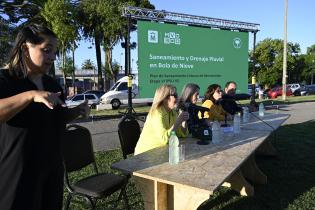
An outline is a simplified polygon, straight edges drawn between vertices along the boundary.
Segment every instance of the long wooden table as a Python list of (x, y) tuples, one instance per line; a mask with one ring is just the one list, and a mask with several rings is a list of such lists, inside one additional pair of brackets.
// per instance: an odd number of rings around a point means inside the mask
[(185, 151), (186, 155), (185, 160), (176, 165), (170, 165), (168, 162), (168, 146), (157, 148), (121, 161), (112, 164), (112, 168), (120, 170), (126, 173), (131, 173), (136, 181), (137, 186), (142, 195), (146, 209), (164, 210), (181, 209), (196, 209), (203, 202), (208, 199), (219, 186), (228, 186), (238, 191), (243, 195), (254, 195), (254, 187), (248, 183), (246, 179), (250, 179), (253, 183), (264, 184), (267, 182), (267, 178), (259, 169), (255, 163), (254, 153), (257, 148), (262, 145), (271, 132), (276, 129), (290, 116), (286, 114), (277, 114), (267, 113), (262, 119), (267, 121), (271, 127), (252, 116), (249, 122), (241, 126), (241, 133), (237, 135), (229, 136), (224, 135), (222, 142), (218, 144), (200, 145), (196, 144), (197, 139), (189, 138), (180, 140), (185, 144)]

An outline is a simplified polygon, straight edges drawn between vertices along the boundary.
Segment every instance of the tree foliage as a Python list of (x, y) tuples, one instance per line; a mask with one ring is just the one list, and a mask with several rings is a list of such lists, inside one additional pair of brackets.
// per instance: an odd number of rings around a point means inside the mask
[(0, 57), (0, 67), (3, 67), (8, 58), (9, 54), (10, 51), (13, 45), (14, 40), (12, 34), (15, 34), (15, 26), (11, 24), (9, 24), (11, 23), (0, 16)]
[[(252, 74), (256, 73), (257, 81), (261, 84), (265, 85), (270, 86), (277, 84), (281, 84), (282, 79), (283, 65), (283, 41), (279, 39), (272, 39), (268, 38), (258, 43), (254, 54), (255, 60), (255, 68), (256, 72), (252, 72), (252, 67), (250, 70)], [(297, 62), (299, 58), (300, 48), (299, 44), (288, 43), (287, 50), (288, 50), (287, 59), (287, 69), (289, 76), (290, 74), (294, 75), (295, 71), (297, 71)], [(251, 51), (251, 63), (253, 60), (253, 54)]]
[(87, 59), (82, 63), (81, 68), (81, 69), (86, 70), (91, 70), (92, 68), (92, 70), (96, 69), (95, 64), (89, 59)]
[[(78, 27), (75, 20), (75, 11), (72, 6), (70, 0), (48, 0), (45, 4), (43, 9), (40, 14), (46, 19), (47, 24), (51, 26), (51, 28), (57, 36), (59, 41), (59, 49), (61, 49), (61, 55), (62, 63), (61, 68), (63, 71), (64, 77), (64, 84), (66, 84), (66, 77), (67, 73), (63, 70), (66, 70), (66, 51), (70, 49), (74, 50), (75, 46), (75, 42), (79, 35), (78, 31)], [(72, 67), (74, 69), (74, 62)], [(73, 72), (72, 71), (74, 77), (74, 70)], [(73, 63), (73, 58), (72, 61)], [(65, 89), (66, 91), (66, 86)]]

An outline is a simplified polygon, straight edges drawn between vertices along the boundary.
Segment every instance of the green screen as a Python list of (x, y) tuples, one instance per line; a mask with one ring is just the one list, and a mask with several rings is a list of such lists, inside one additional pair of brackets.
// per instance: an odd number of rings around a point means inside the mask
[(214, 83), (219, 84), (223, 89), (226, 82), (232, 80), (237, 83), (238, 93), (247, 93), (248, 67), (248, 33), (204, 28), (198, 27), (180, 25), (159, 23), (142, 21), (138, 21), (138, 35), (139, 89), (140, 97), (145, 98), (149, 98), (153, 97), (157, 87), (164, 83), (170, 83), (176, 86), (179, 94), (186, 83), (196, 83), (201, 87), (200, 95), (203, 95), (206, 89), (209, 85)]

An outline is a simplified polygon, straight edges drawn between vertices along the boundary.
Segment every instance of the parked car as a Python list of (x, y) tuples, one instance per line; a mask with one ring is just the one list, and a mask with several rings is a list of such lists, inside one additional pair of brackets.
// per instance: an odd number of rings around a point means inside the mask
[[(280, 85), (279, 87), (275, 87), (270, 90), (269, 89), (268, 96), (270, 98), (277, 98), (277, 97), (282, 95), (282, 88)], [(290, 88), (287, 87), (286, 90), (286, 96), (290, 96), (293, 95), (293, 94)]]
[(95, 108), (98, 103), (99, 105), (100, 99), (94, 94), (89, 94), (83, 93), (85, 94), (77, 94), (75, 95), (71, 98), (67, 100), (66, 99), (66, 104), (68, 107), (72, 107), (76, 106), (80, 104), (86, 100), (88, 100), (88, 104), (89, 106), (90, 104), (91, 108)]
[(301, 88), (301, 85), (299, 83), (296, 83), (292, 84), (288, 84), (287, 87), (291, 89), (292, 93), (293, 93), (297, 90)]
[(98, 98), (102, 98), (100, 97), (103, 96), (105, 93), (105, 91), (101, 90), (88, 90), (82, 93), (85, 94), (95, 94)]
[(298, 96), (302, 95), (301, 94), (301, 88), (304, 87), (303, 85), (298, 83), (293, 83), (295, 84), (288, 84), (287, 87), (290, 88), (293, 94), (293, 95)]
[(301, 89), (301, 95), (314, 95), (315, 93), (315, 85), (307, 85), (302, 88)]
[[(248, 84), (248, 94), (251, 95), (252, 91), (252, 84)], [(255, 86), (255, 95), (257, 95), (259, 91), (259, 86), (257, 83)]]

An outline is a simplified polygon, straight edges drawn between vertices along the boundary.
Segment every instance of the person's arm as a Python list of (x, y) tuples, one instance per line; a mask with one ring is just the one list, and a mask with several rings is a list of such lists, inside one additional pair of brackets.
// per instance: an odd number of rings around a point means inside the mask
[(54, 93), (45, 91), (41, 91), (33, 90), (32, 91), (28, 91), (9, 97), (0, 99), (0, 123), (6, 122), (12, 118), (21, 111), (32, 102), (44, 103), (48, 108), (53, 109), (54, 107), (55, 106), (59, 104), (63, 105), (64, 104), (60, 99), (59, 97), (61, 93)]
[(173, 126), (172, 125), (172, 130), (176, 132), (178, 136), (183, 137), (187, 136), (188, 134), (187, 120), (189, 119), (189, 113), (185, 111), (183, 112), (182, 112), (177, 116)]

